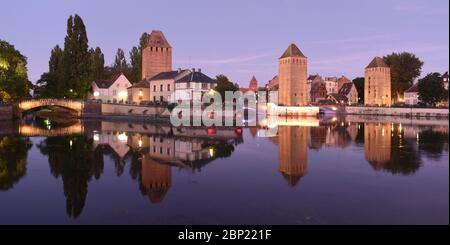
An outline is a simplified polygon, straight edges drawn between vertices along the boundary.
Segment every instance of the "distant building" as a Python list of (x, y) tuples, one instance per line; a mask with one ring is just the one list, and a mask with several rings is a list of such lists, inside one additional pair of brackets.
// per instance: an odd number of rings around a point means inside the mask
[(150, 84), (147, 80), (143, 80), (139, 82), (132, 85), (131, 87), (127, 88), (128, 94), (128, 101), (131, 103), (135, 104), (139, 104), (144, 101), (149, 101), (150, 99)]
[(337, 78), (335, 77), (325, 77), (324, 81), (326, 86), (327, 94), (337, 93), (339, 89), (338, 84)]
[(311, 86), (310, 98), (312, 103), (318, 103), (321, 101), (326, 99), (327, 98), (327, 94), (326, 85), (324, 81), (320, 79), (313, 82)]
[(391, 80), (390, 69), (388, 65), (379, 57), (375, 57), (369, 64), (365, 69), (365, 86), (364, 90), (365, 94), (364, 99), (364, 104), (366, 105), (391, 106)]
[(344, 84), (343, 84), (339, 90), (338, 93), (333, 93), (328, 95), (328, 99), (335, 102), (335, 103), (342, 104), (351, 104), (353, 105), (358, 103), (358, 93), (356, 89), (356, 87), (353, 82), (348, 82)]
[(442, 76), (444, 87), (447, 91), (449, 86), (449, 81), (448, 72), (449, 71), (445, 72)]
[(341, 77), (337, 79), (338, 85), (338, 90), (341, 89), (342, 85), (344, 85), (344, 84), (352, 82), (351, 80), (350, 80), (346, 77), (342, 75)]
[(202, 73), (200, 69), (184, 70), (179, 69), (178, 71), (162, 72), (151, 78), (149, 82), (150, 86), (150, 101), (164, 101), (169, 102), (183, 100), (191, 100), (196, 99), (200, 100), (202, 95), (212, 89), (217, 85), (217, 81)]
[(283, 54), (279, 59), (279, 74), (278, 72), (279, 85), (278, 104), (286, 106), (303, 106), (308, 104), (308, 100), (307, 79), (307, 58), (300, 50), (295, 44), (290, 44), (289, 46)]
[(413, 85), (404, 92), (404, 101), (406, 105), (410, 105), (411, 106), (416, 105), (420, 102), (418, 92), (418, 82), (415, 82)]
[(258, 90), (258, 82), (255, 76), (252, 76), (252, 77), (249, 83), (249, 87), (247, 88), (244, 87), (240, 88), (239, 87), (240, 92), (245, 93), (249, 91), (257, 92)]
[(322, 80), (322, 77), (318, 74), (314, 74), (316, 75), (309, 75), (307, 79), (307, 90), (309, 95), (309, 99), (308, 102), (310, 103), (312, 102), (311, 95), (310, 97), (312, 84), (315, 80), (316, 81)]
[(153, 30), (148, 37), (146, 45), (142, 51), (142, 79), (149, 79), (158, 74), (162, 72), (167, 72), (172, 71), (172, 48), (161, 31), (157, 30)]
[(120, 73), (108, 79), (104, 80), (99, 80), (93, 81), (91, 85), (92, 87), (92, 94), (89, 95), (88, 98), (100, 100), (103, 102), (125, 102), (128, 98), (128, 93), (127, 89), (132, 85), (123, 73)]

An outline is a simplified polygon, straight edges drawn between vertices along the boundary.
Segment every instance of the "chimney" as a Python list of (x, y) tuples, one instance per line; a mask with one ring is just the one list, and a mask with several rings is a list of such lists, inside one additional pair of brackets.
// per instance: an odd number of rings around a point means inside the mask
[(200, 72), (201, 72), (201, 68), (198, 68), (197, 71)]
[(192, 68), (192, 72), (195, 72), (195, 68)]

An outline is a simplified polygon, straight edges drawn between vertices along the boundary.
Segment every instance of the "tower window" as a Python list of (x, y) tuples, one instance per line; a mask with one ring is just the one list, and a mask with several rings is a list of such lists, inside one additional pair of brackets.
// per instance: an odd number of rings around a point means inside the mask
[(168, 84), (167, 87), (167, 91), (170, 91), (170, 84)]
[(156, 85), (154, 85), (153, 88), (153, 92), (156, 92)]

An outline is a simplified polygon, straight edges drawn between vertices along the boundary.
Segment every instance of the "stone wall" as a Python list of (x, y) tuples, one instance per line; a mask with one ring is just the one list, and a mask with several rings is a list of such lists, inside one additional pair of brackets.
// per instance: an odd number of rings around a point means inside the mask
[(105, 103), (101, 105), (101, 109), (102, 115), (118, 115), (141, 116), (153, 116), (157, 115), (162, 116), (168, 116), (169, 114), (168, 110), (166, 108), (162, 107), (154, 107), (144, 106), (120, 104), (107, 104)]
[(398, 116), (421, 117), (448, 117), (449, 113), (449, 109), (425, 108), (404, 108), (382, 107), (353, 107), (345, 107), (345, 114), (366, 115), (379, 115)]

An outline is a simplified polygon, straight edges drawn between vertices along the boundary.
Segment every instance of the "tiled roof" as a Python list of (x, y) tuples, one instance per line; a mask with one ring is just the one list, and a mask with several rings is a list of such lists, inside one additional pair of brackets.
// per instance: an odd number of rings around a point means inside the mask
[(130, 88), (150, 88), (150, 84), (149, 81), (145, 80), (143, 80), (139, 82), (132, 85)]
[(217, 81), (213, 79), (199, 71), (192, 71), (186, 75), (179, 78), (174, 82), (191, 82), (208, 83), (217, 83)]
[(98, 88), (106, 89), (110, 87), (123, 73), (119, 73), (113, 76), (109, 79), (102, 80), (98, 80), (94, 81)]
[(148, 37), (147, 42), (147, 46), (160, 47), (167, 48), (171, 48), (170, 44), (169, 44), (164, 35), (161, 31), (157, 30), (153, 30)]
[(175, 79), (182, 73), (188, 70), (177, 70), (179, 71), (175, 71), (161, 72), (157, 74), (151, 78), (150, 77), (150, 81), (156, 80), (160, 80)]
[(308, 80), (312, 80), (316, 79), (319, 75), (317, 74), (315, 75), (308, 75), (310, 76), (306, 79)]
[(343, 95), (346, 96), (349, 94), (353, 86), (353, 83), (351, 82), (347, 82), (349, 83), (344, 83), (340, 89), (339, 89), (338, 93)]
[(295, 44), (291, 43), (286, 50), (280, 58), (293, 57), (302, 57), (306, 58), (306, 57)]
[(446, 78), (448, 79), (448, 72), (445, 72), (442, 76), (443, 79)]
[(419, 83), (417, 82), (415, 83), (409, 88), (404, 92), (411, 93), (417, 93), (418, 91), (418, 85)]
[(369, 64), (366, 68), (366, 69), (369, 68), (384, 67), (389, 68), (389, 67), (384, 61), (381, 57), (375, 57)]

